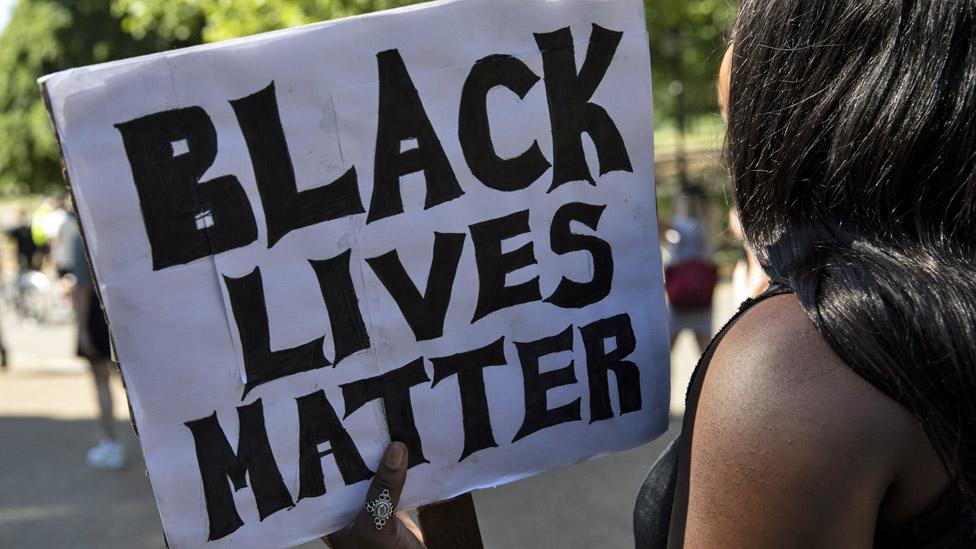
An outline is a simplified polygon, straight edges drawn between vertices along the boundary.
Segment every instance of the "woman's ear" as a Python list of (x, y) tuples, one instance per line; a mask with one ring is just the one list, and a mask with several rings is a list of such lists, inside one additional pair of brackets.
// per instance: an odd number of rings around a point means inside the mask
[(731, 42), (724, 55), (718, 76), (717, 87), (719, 108), (724, 121), (728, 119), (728, 105), (730, 94), (730, 87), (734, 46)]

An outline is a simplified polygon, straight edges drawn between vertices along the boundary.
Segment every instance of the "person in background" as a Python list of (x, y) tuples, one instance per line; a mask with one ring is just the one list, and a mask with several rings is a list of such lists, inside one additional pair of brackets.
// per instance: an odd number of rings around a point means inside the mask
[(65, 233), (71, 240), (72, 264), (75, 281), (73, 296), (77, 325), (78, 339), (77, 354), (89, 361), (95, 384), (102, 440), (88, 451), (86, 458), (88, 465), (94, 468), (114, 470), (123, 468), (126, 463), (126, 449), (117, 437), (113, 412), (113, 401), (109, 383), (112, 366), (109, 332), (103, 315), (89, 270), (82, 240), (73, 215), (69, 215), (64, 223), (70, 223), (76, 228)]
[(62, 280), (69, 275), (73, 275), (75, 270), (74, 267), (74, 243), (78, 237), (78, 229), (77, 222), (73, 214), (68, 212), (63, 221), (59, 224), (57, 232), (54, 238), (50, 240), (51, 244), (51, 252), (57, 275)]
[(41, 270), (49, 252), (49, 246), (47, 233), (44, 220), (55, 210), (54, 198), (47, 197), (43, 200), (32, 213), (31, 218), (31, 236), (35, 246), (35, 252), (34, 256), (35, 268), (32, 270)]
[(16, 225), (7, 232), (15, 245), (19, 271), (36, 270), (35, 263), (35, 256), (37, 248), (32, 236), (30, 219), (26, 210), (22, 208), (18, 211)]
[(674, 218), (662, 227), (669, 264), (665, 271), (665, 286), (668, 298), (671, 342), (672, 349), (678, 337), (684, 331), (692, 331), (700, 349), (704, 350), (711, 338), (712, 328), (712, 301), (717, 278), (717, 269), (709, 258), (704, 230), (700, 221), (692, 212), (692, 197), (686, 194), (676, 196), (674, 207)]

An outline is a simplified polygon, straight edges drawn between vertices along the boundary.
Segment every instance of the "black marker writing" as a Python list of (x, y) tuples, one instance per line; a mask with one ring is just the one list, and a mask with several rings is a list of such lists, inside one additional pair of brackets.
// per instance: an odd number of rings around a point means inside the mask
[(421, 295), (404, 268), (395, 250), (381, 256), (365, 260), (394, 299), (418, 341), (434, 339), (442, 336), (445, 320), (466, 235), (462, 233), (435, 233), (434, 246), (425, 292)]
[[(257, 227), (245, 193), (236, 177), (227, 175), (204, 181), (199, 180), (217, 157), (217, 133), (210, 118), (200, 106), (156, 113), (115, 125), (122, 136), (138, 195), (152, 254), (153, 269), (158, 270), (181, 264), (246, 245), (257, 239)], [(174, 143), (184, 143), (187, 150), (177, 155)]]
[(233, 451), (217, 419), (216, 413), (204, 418), (186, 423), (193, 436), (202, 480), (209, 522), (209, 540), (219, 539), (235, 531), (244, 524), (236, 509), (228, 479), (236, 490), (240, 490), (248, 485), (249, 478), (261, 521), (279, 510), (295, 506), (283, 481), (269, 443), (264, 421), (262, 401), (258, 399), (254, 403), (237, 408), (239, 419), (239, 432), (237, 452)]
[(290, 231), (322, 222), (364, 212), (359, 192), (355, 167), (350, 168), (336, 180), (323, 186), (298, 192), (294, 170), (281, 122), (273, 81), (269, 86), (251, 95), (231, 102), (247, 145), (265, 214), (268, 236), (268, 248), (272, 247)]
[[(423, 171), (427, 187), (425, 210), (457, 198), (464, 194), (424, 108), (398, 50), (388, 50), (377, 54), (379, 73), (379, 104), (378, 127), (374, 163), (374, 183), (367, 223), (402, 213), (403, 207), (400, 191), (400, 177), (415, 172)], [(402, 142), (416, 139), (417, 147), (401, 152)]]
[[(324, 495), (326, 490), (321, 461), (323, 457), (331, 455), (334, 459), (345, 484), (350, 485), (372, 478), (373, 474), (366, 466), (352, 438), (342, 425), (324, 391), (320, 390), (296, 399), (299, 421), (299, 469), (300, 489), (298, 499)], [(331, 447), (324, 451), (319, 451), (318, 446), (327, 442)]]
[(472, 323), (493, 312), (520, 304), (542, 300), (538, 276), (526, 282), (513, 286), (506, 286), (506, 274), (536, 263), (533, 242), (527, 243), (516, 250), (506, 253), (502, 253), (502, 241), (520, 235), (530, 233), (529, 210), (524, 210), (504, 217), (490, 220), (471, 225), (470, 229), (474, 246), (479, 278), (479, 289), (478, 300)]
[(434, 371), (434, 375), (431, 387), (435, 387), (440, 381), (452, 376), (457, 376), (461, 400), (461, 407), (464, 432), (464, 446), (459, 462), (476, 452), (497, 446), (492, 430), (485, 386), (484, 369), (493, 366), (502, 366), (506, 364), (504, 352), (504, 338), (500, 338), (488, 346), (442, 358), (431, 358)]
[(571, 181), (585, 181), (596, 185), (586, 163), (581, 138), (583, 132), (588, 133), (596, 147), (601, 175), (614, 171), (633, 171), (627, 151), (618, 129), (604, 108), (590, 101), (608, 69), (623, 33), (611, 31), (594, 24), (584, 63), (577, 74), (572, 33), (568, 27), (553, 32), (535, 35), (537, 44), (542, 52), (546, 87), (553, 135), (554, 174), (550, 191)]
[(540, 358), (547, 355), (573, 350), (573, 337), (572, 326), (568, 326), (565, 330), (556, 335), (531, 342), (515, 343), (523, 372), (525, 392), (525, 417), (522, 425), (513, 439), (513, 442), (546, 428), (568, 422), (581, 420), (580, 409), (581, 397), (569, 403), (550, 409), (548, 405), (547, 391), (554, 388), (577, 383), (573, 360), (565, 367), (545, 372), (540, 372)]
[(323, 355), (324, 335), (300, 346), (275, 351), (271, 350), (270, 331), (260, 269), (256, 268), (249, 274), (240, 278), (223, 277), (240, 337), (247, 380), (242, 397), (259, 385), (286, 376), (325, 367), (331, 364)]
[(539, 178), (551, 166), (540, 150), (538, 141), (534, 141), (528, 150), (513, 158), (503, 159), (498, 156), (492, 142), (486, 100), (489, 91), (498, 86), (506, 87), (522, 100), (539, 79), (524, 63), (514, 57), (503, 55), (492, 55), (477, 61), (464, 84), (459, 112), (458, 136), (466, 161), (474, 176), (490, 188), (502, 191), (518, 191), (526, 188)]
[(403, 442), (409, 450), (408, 468), (424, 463), (429, 463), (424, 455), (421, 440), (414, 417), (410, 394), (410, 388), (429, 381), (422, 357), (404, 366), (381, 375), (340, 386), (342, 390), (347, 417), (367, 403), (378, 399), (382, 400), (386, 420), (391, 440)]

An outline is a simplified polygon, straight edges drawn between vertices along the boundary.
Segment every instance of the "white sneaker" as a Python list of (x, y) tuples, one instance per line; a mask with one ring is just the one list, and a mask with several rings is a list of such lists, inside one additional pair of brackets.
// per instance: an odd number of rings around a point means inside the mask
[(119, 442), (113, 440), (105, 439), (87, 452), (86, 461), (89, 466), (97, 469), (116, 470), (123, 468), (126, 463), (126, 455), (124, 446)]

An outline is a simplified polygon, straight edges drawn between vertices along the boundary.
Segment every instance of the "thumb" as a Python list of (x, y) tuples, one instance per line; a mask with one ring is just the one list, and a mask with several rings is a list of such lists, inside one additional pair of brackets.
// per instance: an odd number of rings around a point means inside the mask
[(396, 515), (396, 507), (399, 503), (407, 472), (408, 452), (406, 446), (398, 442), (393, 442), (386, 450), (367, 492), (365, 504), (349, 527), (329, 537), (332, 546), (338, 549), (355, 548), (359, 549), (366, 548), (423, 548), (419, 541)]
[(406, 446), (399, 442), (392, 442), (386, 450), (370, 486), (367, 492), (366, 505), (374, 508), (370, 510), (364, 509), (359, 518), (367, 518), (377, 530), (382, 530), (383, 525), (395, 516), (395, 508), (399, 503), (407, 472), (408, 451)]

